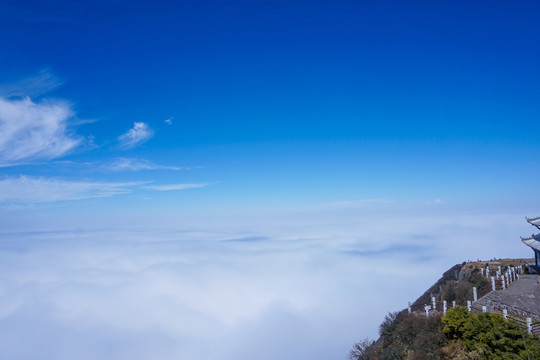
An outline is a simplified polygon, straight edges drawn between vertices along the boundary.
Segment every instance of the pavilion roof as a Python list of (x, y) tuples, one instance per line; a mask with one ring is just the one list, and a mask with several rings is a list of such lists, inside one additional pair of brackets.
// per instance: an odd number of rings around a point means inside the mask
[(526, 218), (527, 222), (528, 222), (532, 225), (539, 227), (540, 225), (540, 217), (535, 217), (537, 218)]
[(536, 235), (533, 234), (531, 237), (525, 238), (521, 237), (522, 242), (533, 249), (536, 250), (540, 251), (540, 234)]

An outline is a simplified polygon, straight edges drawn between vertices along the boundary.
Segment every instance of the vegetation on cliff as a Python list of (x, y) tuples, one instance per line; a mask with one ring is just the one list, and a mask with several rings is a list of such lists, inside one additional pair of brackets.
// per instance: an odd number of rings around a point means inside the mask
[(449, 310), (445, 316), (430, 316), (410, 315), (405, 311), (388, 314), (380, 327), (380, 338), (375, 342), (364, 340), (355, 344), (349, 355), (350, 360), (391, 360), (399, 359), (416, 360), (439, 359), (444, 360), (455, 359), (470, 360), (493, 359), (540, 359), (540, 338), (536, 335), (527, 335), (525, 329), (499, 315), (486, 313), (478, 314), (472, 313), (462, 307), (457, 307)]
[[(379, 338), (376, 342), (365, 339), (354, 344), (349, 354), (350, 360), (387, 360), (404, 359), (408, 360), (439, 359), (443, 360), (456, 359), (469, 360), (492, 359), (540, 359), (540, 337), (536, 335), (527, 335), (526, 329), (496, 314), (485, 313), (477, 314), (470, 312), (462, 305), (448, 310), (445, 316), (434, 311), (428, 318), (422, 312), (409, 314), (407, 310), (391, 313), (386, 316), (379, 329)], [(413, 305), (429, 304), (432, 296), (463, 305), (472, 297), (472, 286), (479, 288), (486, 285), (487, 281), (482, 275), (479, 268), (470, 264), (460, 264), (451, 268), (429, 289), (415, 301)]]

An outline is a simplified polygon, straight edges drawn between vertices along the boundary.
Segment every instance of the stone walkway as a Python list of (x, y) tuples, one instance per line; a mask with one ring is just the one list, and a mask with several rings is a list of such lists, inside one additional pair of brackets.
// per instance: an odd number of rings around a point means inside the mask
[(540, 321), (540, 285), (539, 281), (540, 277), (537, 275), (521, 275), (519, 279), (513, 282), (509, 287), (504, 290), (493, 291), (483, 297), (473, 304), (474, 307), (481, 310), (482, 305), (486, 306), (491, 310), (501, 310), (506, 307), (509, 313), (522, 317), (532, 317), (534, 321)]

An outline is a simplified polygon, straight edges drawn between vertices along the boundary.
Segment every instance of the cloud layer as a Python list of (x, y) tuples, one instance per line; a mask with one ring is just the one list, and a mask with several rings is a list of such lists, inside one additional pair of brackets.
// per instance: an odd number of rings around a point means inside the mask
[(133, 127), (126, 133), (122, 135), (118, 138), (121, 145), (124, 149), (130, 149), (142, 144), (148, 140), (153, 136), (153, 132), (147, 124), (143, 122), (134, 122)]
[(0, 166), (7, 166), (23, 161), (41, 159), (52, 159), (64, 156), (80, 144), (81, 140), (68, 132), (68, 120), (73, 116), (73, 112), (68, 104), (56, 101), (45, 101), (36, 104), (28, 98), (20, 100), (10, 100), (0, 97)]
[[(225, 360), (250, 359), (310, 359), (321, 360), (345, 358), (353, 342), (366, 336), (376, 337), (378, 325), (386, 312), (404, 308), (407, 302), (415, 299), (450, 266), (471, 256), (486, 257), (515, 252), (523, 247), (517, 235), (513, 238), (501, 234), (513, 234), (524, 225), (521, 217), (513, 223), (504, 222), (509, 216), (457, 216), (427, 219), (423, 216), (357, 217), (351, 222), (325, 214), (323, 218), (311, 220), (310, 226), (298, 225), (292, 219), (269, 225), (265, 215), (258, 224), (246, 222), (242, 215), (242, 227), (226, 227), (210, 218), (202, 228), (180, 227), (165, 230), (160, 226), (133, 227), (131, 215), (124, 221), (115, 221), (115, 228), (100, 228), (100, 223), (75, 231), (30, 231), (26, 226), (20, 231), (3, 232), (0, 244), (0, 348), (5, 358), (76, 359), (209, 359)], [(258, 241), (229, 241), (241, 238), (254, 238)], [(256, 227), (258, 232), (247, 231), (248, 226)], [(415, 244), (404, 251), (403, 244)]]
[[(356, 324), (365, 323), (376, 328), (377, 312), (365, 313), (356, 308), (360, 302), (365, 306), (373, 306), (376, 301), (383, 301), (383, 294), (363, 299), (362, 291), (374, 290), (369, 277), (358, 276), (376, 265), (375, 261), (357, 259), (314, 248), (302, 252), (278, 242), (279, 246), (273, 251), (264, 251), (260, 248), (239, 248), (228, 242), (207, 240), (216, 234), (189, 233), (170, 241), (159, 235), (142, 239), (138, 234), (108, 232), (99, 234), (77, 236), (78, 241), (69, 241), (70, 235), (36, 235), (21, 241), (30, 247), (20, 253), (3, 249), (0, 254), (2, 258), (0, 284), (5, 291), (0, 294), (0, 346), (6, 357), (32, 357), (39, 353), (41, 359), (90, 359), (102, 356), (108, 359), (219, 359), (285, 359), (302, 358), (323, 359), (320, 354), (345, 355), (351, 343), (358, 336)], [(28, 245), (38, 237), (45, 242), (41, 245)], [(390, 280), (389, 276), (378, 273), (380, 281)], [(32, 347), (23, 346), (24, 342), (32, 342)], [(265, 353), (256, 356), (263, 348)]]

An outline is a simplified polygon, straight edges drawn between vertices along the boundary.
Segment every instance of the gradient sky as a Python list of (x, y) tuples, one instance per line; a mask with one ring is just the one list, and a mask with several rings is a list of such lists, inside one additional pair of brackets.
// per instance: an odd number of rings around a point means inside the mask
[[(376, 337), (377, 325), (387, 311), (399, 309), (418, 296), (452, 264), (470, 259), (531, 255), (518, 237), (533, 232), (522, 217), (539, 215), (537, 188), (540, 137), (536, 133), (540, 118), (540, 4), (533, 1), (133, 1), (4, 1), (0, 2), (0, 231), (0, 340), (0, 349), (14, 358), (70, 359), (84, 348), (88, 358), (170, 358), (205, 359), (210, 346), (216, 359), (251, 359), (266, 339), (273, 344), (267, 358), (343, 359), (353, 341), (366, 336)], [(387, 267), (396, 262), (411, 272), (395, 275)], [(169, 314), (185, 320), (185, 327), (175, 325)], [(283, 329), (303, 335), (293, 342)], [(36, 347), (24, 347), (29, 335)], [(403, 298), (392, 295), (398, 288)]]

